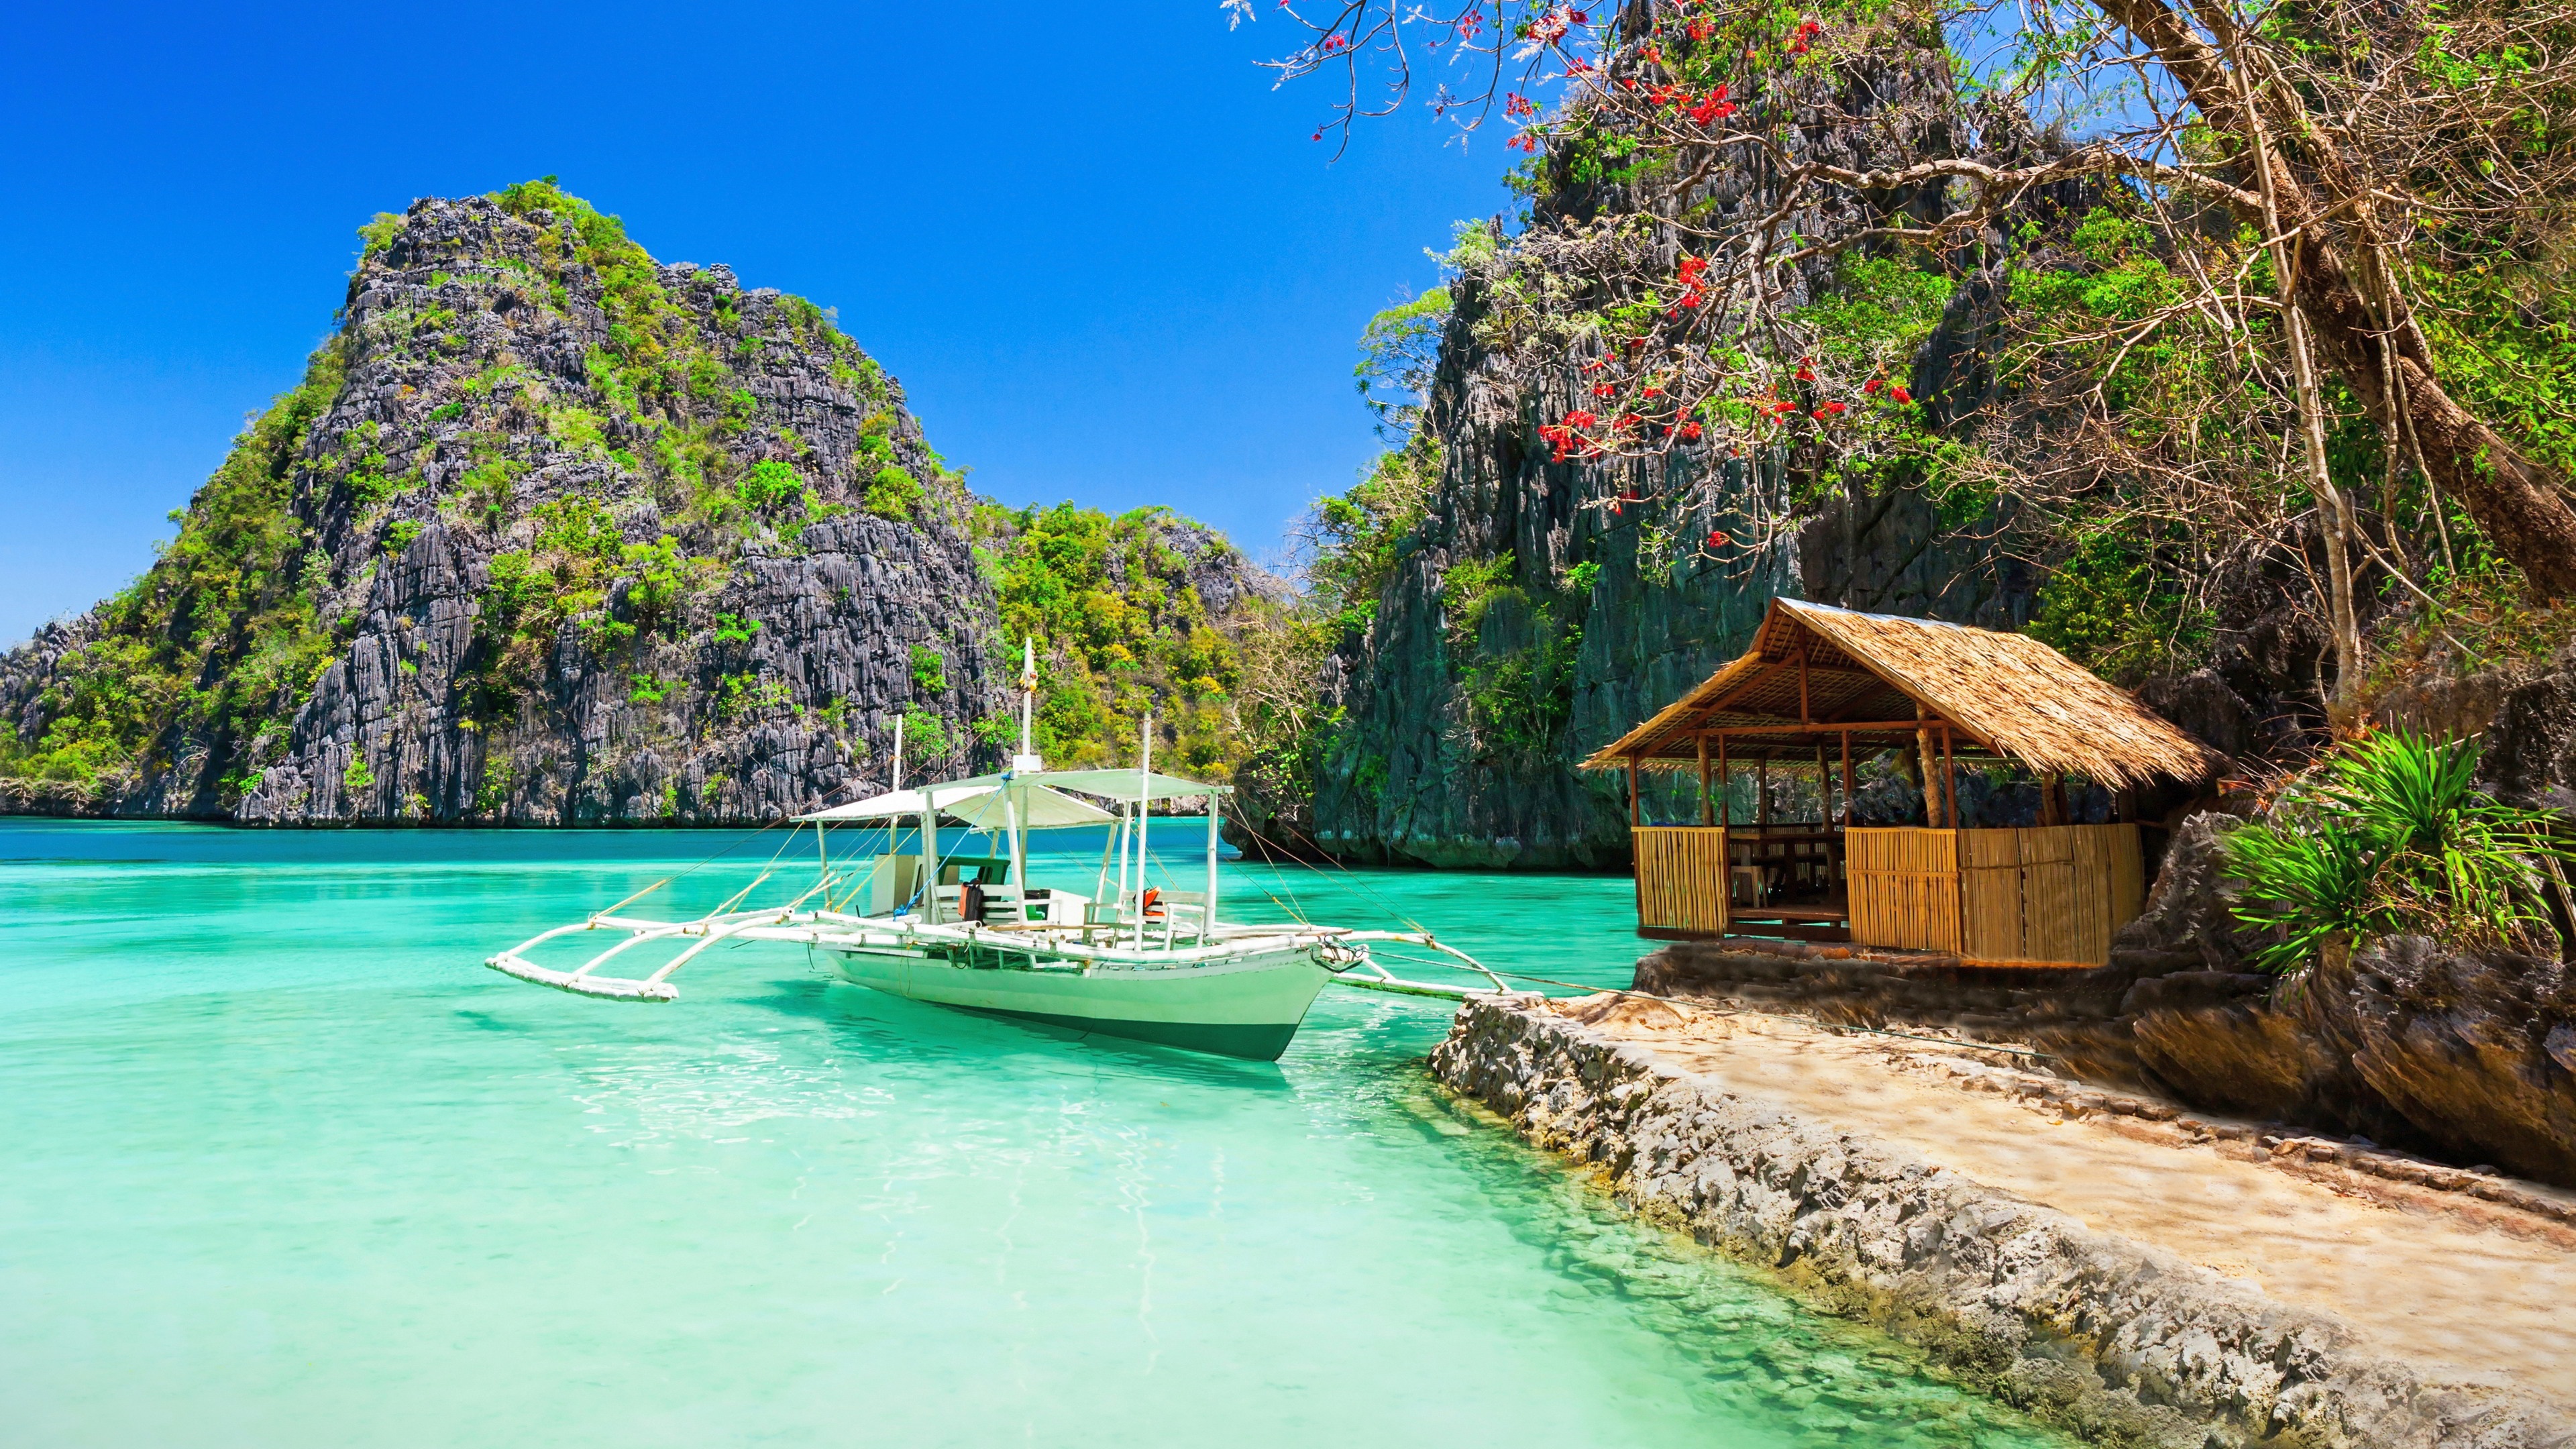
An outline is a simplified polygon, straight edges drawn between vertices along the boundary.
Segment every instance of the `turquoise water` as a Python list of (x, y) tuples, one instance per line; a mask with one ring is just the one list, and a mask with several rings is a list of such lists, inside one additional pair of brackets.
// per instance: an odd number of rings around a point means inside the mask
[[(599, 1003), (515, 984), (478, 965), (488, 951), (618, 897), (733, 840), (702, 833), (253, 833), (190, 827), (0, 823), (0, 1397), (7, 1445), (1145, 1445), (2036, 1445), (2054, 1442), (2007, 1412), (1922, 1377), (1903, 1348), (1805, 1313), (1743, 1271), (1622, 1217), (1557, 1165), (1446, 1103), (1418, 1065), (1447, 1022), (1437, 1003), (1331, 991), (1275, 1067), (1075, 1038), (887, 998), (830, 980), (798, 950), (758, 945), (699, 958), (672, 1007)], [(1497, 964), (1570, 980), (1622, 984), (1636, 953), (1625, 879), (1374, 872), (1331, 881), (1296, 871), (1297, 905), (1318, 920), (1413, 915)], [(774, 834), (688, 876), (672, 895), (703, 910), (748, 881)], [(1274, 912), (1275, 871), (1229, 864), (1230, 915)], [(1066, 856), (1036, 875), (1070, 885), (1089, 871)]]

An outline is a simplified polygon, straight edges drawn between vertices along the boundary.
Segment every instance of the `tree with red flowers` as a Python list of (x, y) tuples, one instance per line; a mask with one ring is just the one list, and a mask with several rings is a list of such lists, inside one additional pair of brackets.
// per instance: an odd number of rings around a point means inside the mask
[[(2481, 343), (2512, 304), (2475, 279), (2502, 272), (2547, 287), (2576, 211), (2576, 24), (2558, 1), (2318, 0), (2295, 9), (2165, 0), (2027, 0), (2016, 16), (1962, 3), (1785, 7), (1742, 0), (1637, 0), (1612, 10), (1561, 4), (1347, 0), (1322, 11), (1230, 1), (1233, 20), (1283, 21), (1306, 39), (1270, 63), (1280, 81), (1334, 77), (1328, 134), (1348, 146), (1354, 123), (1420, 98), (1464, 135), (1507, 127), (1542, 202), (1469, 284), (1488, 298), (1477, 341), (1539, 396), (1570, 368), (1584, 368), (1582, 425), (1559, 407), (1540, 434), (1556, 460), (1629, 461), (1702, 493), (1770, 478), (1781, 492), (1752, 512), (1785, 521), (1838, 472), (1911, 457), (2068, 518), (2113, 495), (2153, 527), (2198, 526), (2221, 513), (2318, 571), (2343, 686), (2358, 678), (2357, 568), (2430, 601), (2444, 560), (2488, 546), (2542, 597), (2576, 595), (2576, 532), (2555, 425), (2516, 402), (2529, 351)], [(1905, 384), (1912, 358), (1836, 344), (1821, 324), (1853, 268), (1892, 263), (1956, 287), (1965, 276), (2016, 279), (1986, 395), (1916, 400)]]

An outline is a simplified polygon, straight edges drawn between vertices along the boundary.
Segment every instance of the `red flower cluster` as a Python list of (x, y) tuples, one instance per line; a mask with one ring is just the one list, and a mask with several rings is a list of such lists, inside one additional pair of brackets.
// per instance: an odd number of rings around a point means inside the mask
[(1508, 149), (1517, 149), (1534, 154), (1538, 148), (1538, 140), (1534, 133), (1523, 132), (1508, 139), (1505, 143)]
[(1712, 549), (1722, 549), (1729, 546), (1732, 541), (1723, 532), (1713, 529), (1707, 537), (1707, 546)]
[(1598, 448), (1588, 440), (1579, 436), (1580, 430), (1598, 425), (1598, 416), (1588, 411), (1579, 409), (1568, 412), (1559, 424), (1543, 425), (1536, 431), (1554, 450), (1553, 461), (1564, 462), (1570, 454), (1578, 453), (1588, 456), (1598, 452)]
[(1691, 420), (1684, 423), (1679, 430), (1679, 436), (1686, 441), (1697, 441), (1702, 435), (1703, 430), (1701, 423), (1696, 420)]
[(1600, 398), (1606, 398), (1614, 396), (1617, 391), (1616, 385), (1609, 382), (1603, 382), (1594, 385), (1591, 390), (1593, 396)]
[(1811, 415), (1821, 421), (1843, 414), (1847, 409), (1847, 405), (1840, 401), (1827, 401)]
[(1346, 36), (1336, 33), (1325, 37), (1320, 46), (1320, 53), (1329, 56), (1348, 48), (1350, 42)]
[(1738, 107), (1728, 99), (1728, 87), (1722, 83), (1712, 89), (1706, 98), (1690, 108), (1688, 114), (1694, 122), (1704, 128), (1733, 114)]
[(1795, 375), (1795, 379), (1800, 382), (1811, 383), (1817, 379), (1812, 367), (1812, 360), (1808, 357), (1801, 357)]
[(1534, 116), (1537, 110), (1536, 104), (1526, 97), (1515, 92), (1506, 94), (1504, 110), (1506, 115), (1511, 117)]
[(1707, 40), (1713, 33), (1713, 26), (1704, 18), (1693, 18), (1688, 24), (1686, 29), (1690, 39), (1696, 42)]
[(1873, 377), (1864, 385), (1863, 392), (1874, 395), (1884, 390), (1893, 401), (1901, 405), (1910, 403), (1912, 399), (1908, 390), (1901, 385), (1888, 383), (1882, 378)]
[(1679, 262), (1677, 282), (1685, 290), (1675, 306), (1682, 308), (1698, 308), (1705, 300), (1705, 279), (1709, 264), (1706, 258), (1687, 254)]
[(1824, 34), (1824, 27), (1819, 23), (1811, 19), (1801, 23), (1788, 49), (1789, 54), (1796, 55), (1808, 53), (1812, 38)]

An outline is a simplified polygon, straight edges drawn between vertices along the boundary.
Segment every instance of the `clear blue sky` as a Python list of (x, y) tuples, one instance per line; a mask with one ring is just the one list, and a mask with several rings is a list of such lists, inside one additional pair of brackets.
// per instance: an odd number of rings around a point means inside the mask
[(1422, 248), (1445, 244), (1452, 220), (1507, 210), (1499, 129), (1462, 151), (1419, 110), (1366, 130), (1340, 163), (1308, 138), (1328, 97), (1315, 86), (1275, 92), (1254, 63), (1292, 40), (1278, 17), (1229, 33), (1213, 0), (1140, 6), (116, 5), (29, 7), (0, 42), (0, 273), (11, 280), (0, 314), (0, 645), (114, 590), (137, 573), (246, 414), (292, 383), (340, 299), (362, 221), (425, 194), (466, 195), (548, 172), (610, 212), (661, 259), (731, 264), (743, 280), (810, 296), (903, 380), (934, 444), (989, 496), (1120, 508), (1163, 502), (1217, 525), (1261, 558), (1311, 497), (1347, 486), (1374, 446), (1350, 382), (1354, 340), (1371, 312), (1435, 280)]

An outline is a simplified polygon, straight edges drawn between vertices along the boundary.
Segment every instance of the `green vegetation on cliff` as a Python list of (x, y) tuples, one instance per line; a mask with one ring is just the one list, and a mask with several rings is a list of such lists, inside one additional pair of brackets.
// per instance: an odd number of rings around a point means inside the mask
[[(1158, 506), (1114, 516), (1070, 503), (1017, 509), (980, 502), (975, 509), (978, 551), (1000, 603), (1001, 636), (1013, 665), (1023, 638), (1038, 641), (1040, 704), (1033, 727), (1038, 752), (1054, 766), (1070, 768), (1134, 762), (1142, 716), (1157, 712), (1158, 758), (1177, 771), (1225, 775), (1243, 755), (1230, 699), (1240, 679), (1236, 644), (1223, 626), (1240, 622), (1213, 618), (1193, 572), (1232, 554), (1225, 542)], [(984, 720), (978, 732), (995, 750), (1017, 748), (1016, 714)], [(1268, 602), (1252, 596), (1237, 607), (1268, 611)]]

